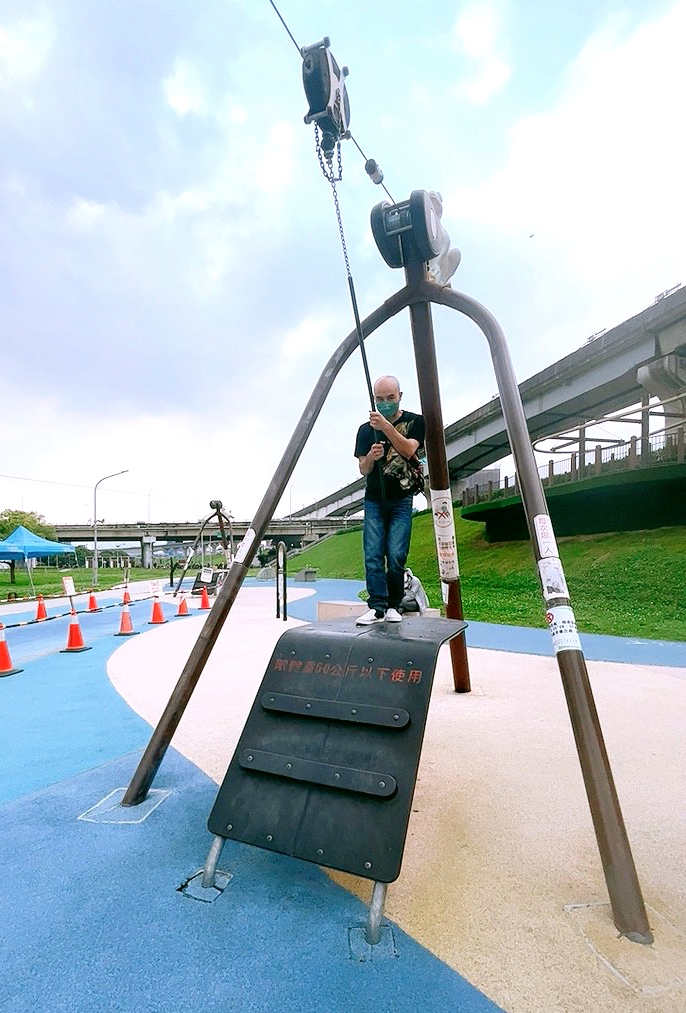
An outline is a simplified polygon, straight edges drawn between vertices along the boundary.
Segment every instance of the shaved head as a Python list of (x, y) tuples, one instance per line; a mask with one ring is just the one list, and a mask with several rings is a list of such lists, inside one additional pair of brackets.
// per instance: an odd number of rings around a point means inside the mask
[(374, 384), (374, 394), (377, 395), (394, 392), (397, 396), (401, 393), (398, 379), (394, 376), (390, 375), (383, 375), (376, 380)]

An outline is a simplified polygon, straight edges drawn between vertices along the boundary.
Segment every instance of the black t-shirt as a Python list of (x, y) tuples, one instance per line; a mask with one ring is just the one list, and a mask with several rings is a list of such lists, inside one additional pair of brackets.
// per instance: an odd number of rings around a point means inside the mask
[[(395, 450), (383, 433), (379, 433), (379, 441), (385, 444), (384, 457), (376, 463), (371, 473), (367, 476), (365, 498), (378, 502), (382, 501), (379, 474), (379, 468), (383, 464), (384, 478), (384, 492), (387, 500), (397, 500), (412, 495), (400, 485), (399, 478), (405, 474), (406, 468), (405, 459)], [(425, 425), (423, 417), (403, 409), (400, 416), (393, 424), (395, 429), (402, 435), (409, 439), (418, 440), (418, 452), (424, 447)], [(357, 435), (354, 454), (358, 458), (367, 454), (375, 441), (374, 431), (368, 422), (359, 427)]]

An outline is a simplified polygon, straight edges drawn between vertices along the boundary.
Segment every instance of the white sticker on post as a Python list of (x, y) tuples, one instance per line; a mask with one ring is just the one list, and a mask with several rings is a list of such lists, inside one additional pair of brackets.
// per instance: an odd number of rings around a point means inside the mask
[(542, 558), (559, 556), (551, 520), (548, 514), (539, 514), (534, 517), (534, 527), (535, 535), (540, 557)]
[(64, 576), (62, 580), (64, 592), (66, 596), (71, 597), (75, 596), (75, 589), (73, 577), (69, 576)]
[(245, 535), (240, 544), (234, 558), (234, 562), (243, 563), (255, 540), (256, 534), (253, 528), (248, 528)]
[(570, 598), (561, 562), (558, 557), (549, 557), (538, 561), (538, 569), (540, 578), (543, 597), (546, 602), (558, 597)]
[(573, 650), (582, 651), (573, 610), (570, 606), (558, 606), (549, 608), (546, 613), (546, 619), (551, 635), (555, 654), (565, 651)]
[(431, 490), (431, 502), (439, 568), (440, 580), (448, 582), (456, 581), (459, 577), (459, 570), (451, 490)]

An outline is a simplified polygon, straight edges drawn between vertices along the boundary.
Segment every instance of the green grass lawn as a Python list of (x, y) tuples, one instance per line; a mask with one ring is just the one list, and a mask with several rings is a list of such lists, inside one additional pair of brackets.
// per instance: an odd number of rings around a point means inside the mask
[[(37, 593), (47, 596), (63, 594), (62, 578), (67, 575), (72, 577), (77, 594), (90, 591), (92, 587), (92, 570), (84, 567), (77, 567), (61, 570), (57, 568), (38, 565), (32, 571), (33, 584)], [(32, 597), (32, 588), (27, 572), (17, 564), (15, 572), (15, 584), (10, 584), (10, 570), (0, 569), (0, 603), (7, 601), (9, 595), (16, 594), (18, 598)], [(98, 571), (98, 590), (105, 590), (124, 583), (126, 571), (116, 568), (100, 567)], [(129, 582), (156, 579), (166, 585), (169, 581), (169, 567), (152, 569), (132, 568), (129, 572)], [(198, 571), (197, 567), (190, 567), (186, 579), (193, 579)], [(173, 581), (177, 583), (182, 571), (182, 567), (176, 567)], [(256, 573), (259, 568), (253, 568), (250, 573)]]
[[(561, 538), (558, 542), (572, 602), (581, 631), (686, 642), (686, 529), (680, 528)], [(533, 556), (528, 542), (488, 543), (483, 537), (483, 524), (463, 521), (455, 510), (461, 577), (461, 589), (465, 618), (476, 621), (544, 627), (544, 611)], [(287, 567), (291, 576), (304, 566), (317, 568), (318, 576), (364, 580), (361, 528), (333, 536), (290, 559)], [(415, 515), (409, 565), (422, 581), (432, 605), (442, 605), (431, 516), (429, 511)], [(62, 593), (62, 571), (39, 566), (32, 572), (36, 590), (46, 595)], [(15, 591), (20, 597), (32, 593), (27, 574), (17, 567), (16, 585), (9, 585), (9, 571), (0, 570), (0, 601), (6, 600), (9, 592)], [(123, 570), (100, 568), (99, 589), (104, 589), (123, 582)], [(168, 579), (169, 569), (132, 569), (130, 580)], [(77, 591), (90, 591), (91, 571), (87, 569), (70, 569)]]
[[(92, 571), (87, 568), (73, 568), (62, 570), (57, 568), (38, 565), (32, 571), (33, 584), (37, 592), (46, 596), (63, 594), (62, 577), (71, 575), (77, 593), (89, 591), (92, 587)], [(10, 574), (8, 570), (0, 570), (0, 602), (5, 601), (13, 591), (20, 598), (32, 595), (31, 582), (26, 571), (17, 564), (15, 572), (15, 584), (10, 584)], [(98, 589), (103, 590), (124, 583), (125, 571), (117, 568), (98, 568)], [(169, 576), (169, 569), (159, 569), (153, 570), (133, 568), (130, 572), (130, 581), (156, 579), (166, 582)], [(175, 580), (179, 575), (178, 569), (175, 574)]]
[[(558, 539), (558, 544), (577, 621), (581, 631), (686, 642), (686, 529), (679, 527)], [(537, 574), (529, 542), (487, 543), (483, 537), (484, 525), (461, 520), (458, 510), (454, 511), (459, 554), (462, 598), (465, 618), (477, 621), (544, 627), (544, 612)], [(289, 560), (290, 573), (306, 565), (317, 568), (319, 577), (364, 579), (361, 529), (332, 537)], [(427, 512), (415, 515), (408, 564), (421, 579), (432, 605), (442, 605), (431, 515)]]

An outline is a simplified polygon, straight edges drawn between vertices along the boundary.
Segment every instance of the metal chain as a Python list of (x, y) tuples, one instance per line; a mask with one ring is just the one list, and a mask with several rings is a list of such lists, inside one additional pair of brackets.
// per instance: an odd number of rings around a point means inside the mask
[(331, 181), (331, 185), (339, 231), (344, 259), (348, 278), (351, 279), (351, 272), (342, 221), (340, 207), (336, 188), (335, 181)]
[(333, 198), (348, 280), (352, 278), (339, 201), (336, 187), (336, 183), (342, 180), (342, 158), (340, 140), (337, 144), (337, 151), (338, 171), (335, 175), (332, 167), (327, 168), (321, 146), (319, 132), (315, 123), (315, 136), (317, 153), (321, 169), (324, 176), (331, 185)]
[[(334, 176), (332, 167), (328, 168), (325, 166), (319, 131), (317, 124), (315, 122), (314, 127), (315, 142), (318, 158), (322, 172), (325, 178), (331, 183), (337, 182), (342, 180), (342, 160), (340, 139), (337, 144), (338, 175)], [(333, 159), (326, 159), (331, 163)]]

